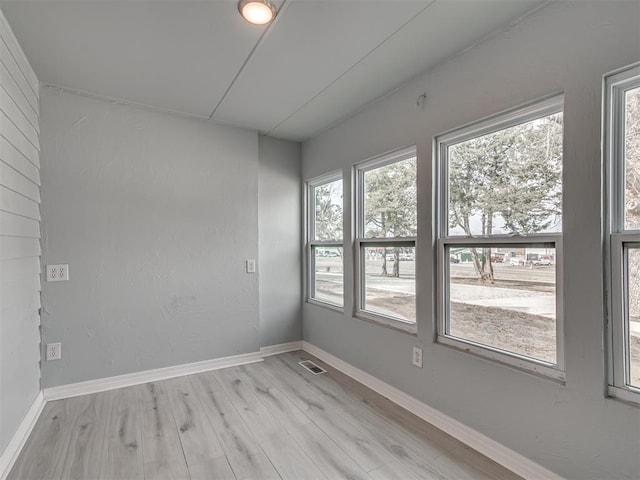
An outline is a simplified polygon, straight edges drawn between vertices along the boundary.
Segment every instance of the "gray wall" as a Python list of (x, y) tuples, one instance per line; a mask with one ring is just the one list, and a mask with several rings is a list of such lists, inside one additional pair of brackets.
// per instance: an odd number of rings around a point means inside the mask
[(261, 136), (259, 140), (259, 254), (260, 260), (258, 269), (260, 282), (260, 346), (274, 345), (302, 339), (301, 304), (301, 225), (300, 144)]
[[(303, 145), (303, 176), (304, 180), (342, 167), (347, 180), (353, 163), (402, 146), (418, 144), (419, 207), (417, 337), (352, 318), (353, 293), (346, 288), (345, 315), (310, 304), (303, 305), (304, 339), (391, 384), (439, 410), (570, 479), (640, 478), (640, 409), (605, 397), (605, 369), (601, 233), (601, 165), (600, 142), (602, 79), (604, 73), (640, 60), (640, 2), (562, 2), (554, 3), (520, 23), (420, 77), (340, 125)], [(432, 140), (439, 133), (542, 96), (561, 91), (565, 93), (564, 214), (564, 307), (566, 327), (566, 385), (518, 371), (433, 342), (434, 322), (434, 291)], [(415, 345), (424, 348), (424, 369), (411, 367), (411, 348)], [(353, 285), (352, 250), (345, 248), (345, 285)], [(416, 107), (416, 100), (426, 90), (427, 98), (425, 110)], [(351, 218), (345, 218), (345, 238), (351, 238)], [(345, 198), (350, 198), (350, 181), (345, 182)]]
[(69, 263), (70, 281), (43, 285), (42, 341), (47, 342), (62, 341), (62, 360), (42, 364), (43, 387), (52, 386), (256, 351), (259, 347), (258, 274), (245, 274), (245, 259), (258, 259), (258, 137), (256, 133), (73, 95), (57, 89), (41, 89), (42, 140), (43, 263)]
[(3, 452), (40, 390), (39, 310), (40, 304), (40, 205), (38, 81), (1, 12), (0, 13), (0, 385), (0, 454)]

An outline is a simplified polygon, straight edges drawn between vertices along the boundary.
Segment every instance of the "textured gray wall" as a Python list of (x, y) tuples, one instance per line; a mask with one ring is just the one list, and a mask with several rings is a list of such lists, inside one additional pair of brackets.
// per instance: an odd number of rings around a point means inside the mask
[[(600, 134), (603, 73), (640, 60), (640, 2), (562, 2), (549, 6), (511, 28), (420, 77), (349, 120), (303, 145), (303, 179), (307, 179), (342, 167), (347, 180), (353, 163), (402, 146), (417, 144), (419, 197), (417, 297), (418, 337), (352, 318), (353, 294), (347, 289), (344, 315), (306, 303), (303, 308), (304, 339), (412, 395), (431, 406), (502, 443), (569, 479), (640, 478), (640, 409), (605, 397), (605, 371), (601, 231), (601, 171)], [(566, 327), (566, 386), (488, 361), (433, 342), (434, 325), (433, 186), (432, 138), (442, 132), (539, 97), (565, 91), (564, 212), (564, 308)], [(411, 367), (411, 347), (420, 345), (424, 350), (424, 369)], [(345, 285), (353, 285), (352, 251), (345, 248)], [(416, 107), (416, 100), (424, 91), (428, 95), (424, 110)], [(351, 218), (345, 218), (345, 238), (350, 238)], [(350, 181), (346, 181), (345, 198), (350, 198)]]
[(245, 259), (258, 259), (258, 138), (255, 132), (230, 128), (73, 95), (48, 87), (41, 90), (42, 135), (43, 263), (69, 263), (70, 281), (43, 285), (43, 342), (62, 341), (62, 360), (42, 364), (43, 387), (47, 387), (256, 351), (259, 347), (258, 304), (258, 274), (245, 274)]
[(38, 81), (1, 12), (0, 13), (0, 48), (5, 50), (1, 58), (0, 89), (0, 454), (5, 450), (40, 390), (39, 308), (40, 304), (40, 164), (38, 152), (39, 142)]
[(301, 304), (301, 229), (300, 144), (260, 136), (259, 143), (259, 232), (260, 326), (260, 346), (274, 345), (302, 339)]

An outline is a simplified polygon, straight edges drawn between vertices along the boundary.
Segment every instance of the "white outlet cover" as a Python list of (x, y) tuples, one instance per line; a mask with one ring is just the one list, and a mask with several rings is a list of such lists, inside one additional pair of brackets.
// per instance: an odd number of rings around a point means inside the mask
[(68, 264), (58, 264), (56, 265), (47, 265), (47, 282), (62, 281), (69, 281), (69, 271)]
[(48, 361), (57, 360), (61, 359), (61, 343), (59, 342), (57, 343), (50, 343), (46, 345), (46, 360)]
[(413, 347), (413, 365), (417, 367), (422, 368), (423, 367), (422, 350), (422, 349), (417, 347)]

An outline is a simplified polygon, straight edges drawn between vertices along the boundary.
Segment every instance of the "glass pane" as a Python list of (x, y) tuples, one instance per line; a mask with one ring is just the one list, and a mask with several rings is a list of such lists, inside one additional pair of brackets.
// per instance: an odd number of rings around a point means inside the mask
[(379, 314), (410, 323), (415, 323), (416, 319), (415, 298), (415, 247), (364, 247), (362, 253), (364, 275), (363, 310)]
[(314, 240), (342, 240), (343, 236), (343, 187), (342, 178), (332, 182), (314, 187), (313, 191), (315, 211)]
[(628, 304), (628, 347), (629, 357), (627, 360), (629, 363), (629, 384), (640, 389), (640, 249), (634, 248), (628, 249), (627, 282), (627, 288), (626, 297)]
[(518, 233), (561, 232), (562, 182), (562, 155), (563, 113), (557, 113), (465, 141), (448, 147), (449, 235), (482, 235)]
[(416, 176), (416, 157), (364, 172), (364, 238), (379, 238), (409, 236), (415, 236), (417, 231), (417, 199)]
[(625, 169), (625, 229), (635, 230), (640, 229), (640, 87), (625, 91), (625, 143), (624, 147)]
[(314, 246), (312, 249), (312, 257), (313, 261), (311, 298), (339, 306), (343, 306), (343, 247), (324, 247)]
[(449, 259), (448, 276), (449, 308), (447, 333), (452, 336), (553, 364), (556, 364), (556, 285), (555, 248), (551, 245), (542, 244), (530, 245), (496, 245), (491, 248), (475, 247), (448, 247), (446, 251)]

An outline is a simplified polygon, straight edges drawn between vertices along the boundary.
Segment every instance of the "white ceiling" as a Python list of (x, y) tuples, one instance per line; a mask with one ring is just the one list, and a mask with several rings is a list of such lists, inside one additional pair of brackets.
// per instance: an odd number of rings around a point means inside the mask
[(41, 82), (256, 130), (272, 136), (301, 141), (315, 135), (422, 72), (447, 59), (543, 4), (547, 0), (277, 0), (281, 12), (269, 27), (250, 26), (238, 14), (236, 0), (99, 0), (69, 1), (47, 0), (2, 0), (0, 5)]

